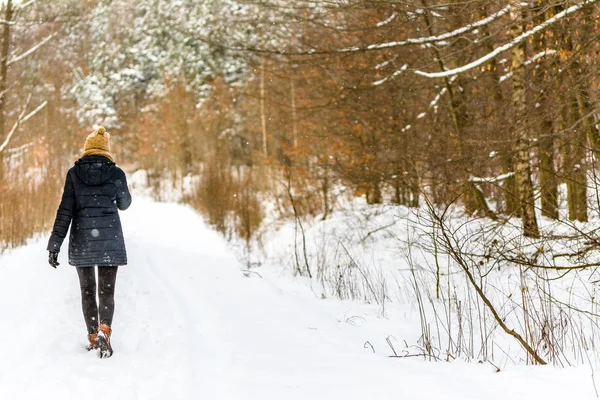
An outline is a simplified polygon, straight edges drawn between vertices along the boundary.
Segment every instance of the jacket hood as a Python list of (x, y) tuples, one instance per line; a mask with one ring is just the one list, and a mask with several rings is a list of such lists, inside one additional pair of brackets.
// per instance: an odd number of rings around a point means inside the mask
[(85, 156), (76, 161), (74, 166), (76, 175), (86, 184), (94, 186), (103, 184), (105, 182), (111, 177), (115, 170), (115, 163), (103, 156)]

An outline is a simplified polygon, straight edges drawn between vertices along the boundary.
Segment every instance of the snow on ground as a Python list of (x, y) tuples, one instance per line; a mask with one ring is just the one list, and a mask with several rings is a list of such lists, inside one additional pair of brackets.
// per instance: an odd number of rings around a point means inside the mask
[[(443, 245), (438, 242), (436, 257), (432, 236), (441, 237), (440, 229), (432, 227), (430, 214), (426, 208), (414, 209), (393, 205), (368, 206), (358, 198), (341, 206), (324, 221), (318, 217), (303, 223), (306, 240), (303, 244), (302, 231), (292, 221), (279, 226), (267, 221), (259, 236), (264, 254), (251, 259), (250, 265), (261, 265), (260, 272), (271, 279), (287, 278), (301, 271), (306, 277), (305, 255), (314, 279), (298, 279), (318, 297), (327, 298), (321, 305), (331, 308), (338, 319), (356, 325), (375, 326), (381, 335), (370, 342), (379, 353), (394, 354), (386, 338), (399, 354), (413, 356), (426, 353), (438, 358), (478, 361), (490, 360), (502, 368), (529, 363), (525, 350), (501, 328), (455, 261), (444, 253)], [(522, 267), (508, 260), (528, 257), (532, 263), (547, 266), (571, 267), (577, 265), (597, 265), (599, 254), (589, 249), (600, 221), (583, 224), (558, 223), (542, 218), (540, 222), (545, 235), (551, 238), (536, 242), (520, 235), (520, 221), (515, 219), (494, 223), (486, 219), (472, 219), (453, 209), (444, 223), (466, 258), (467, 264), (507, 326), (526, 336), (535, 349), (548, 363), (562, 366), (585, 364), (600, 366), (597, 292), (598, 270), (593, 268), (565, 271)], [(337, 298), (358, 300), (340, 302)], [(576, 254), (574, 258), (559, 254)], [(440, 290), (436, 292), (438, 275)]]
[[(189, 207), (137, 197), (128, 212), (122, 213), (130, 264), (122, 268), (118, 276), (113, 341), (115, 356), (102, 360), (85, 351), (86, 333), (80, 307), (76, 273), (66, 260), (66, 242), (60, 257), (61, 267), (52, 270), (46, 263), (45, 239), (0, 255), (0, 314), (3, 319), (0, 335), (0, 399), (85, 399), (100, 395), (108, 399), (262, 399), (507, 399), (587, 399), (595, 396), (591, 369), (584, 367), (561, 369), (550, 367), (507, 366), (498, 374), (490, 364), (429, 362), (414, 358), (388, 358), (389, 351), (380, 348), (388, 332), (385, 319), (363, 323), (349, 311), (368, 306), (330, 299), (322, 300), (287, 274), (257, 273), (246, 274), (222, 238), (203, 223), (202, 219)], [(374, 345), (375, 351), (364, 346), (367, 341)]]

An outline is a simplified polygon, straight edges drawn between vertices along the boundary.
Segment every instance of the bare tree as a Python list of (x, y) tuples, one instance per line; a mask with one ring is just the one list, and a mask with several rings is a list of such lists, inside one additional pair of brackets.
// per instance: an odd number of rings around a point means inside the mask
[(7, 92), (10, 90), (8, 77), (9, 71), (9, 66), (24, 59), (32, 54), (49, 41), (55, 34), (51, 35), (21, 54), (11, 57), (10, 53), (11, 45), (11, 29), (17, 22), (14, 17), (25, 7), (29, 6), (32, 2), (26, 3), (16, 8), (12, 0), (7, 0), (3, 7), (3, 19), (1, 23), (2, 27), (0, 51), (0, 140), (3, 140), (0, 144), (0, 182), (2, 182), (4, 174), (3, 154), (7, 150), (12, 138), (20, 126), (36, 114), (46, 106), (47, 102), (43, 102), (31, 112), (27, 114), (27, 108), (32, 96), (28, 96), (26, 103), (22, 107), (22, 111), (13, 125), (12, 129), (6, 133), (7, 97)]

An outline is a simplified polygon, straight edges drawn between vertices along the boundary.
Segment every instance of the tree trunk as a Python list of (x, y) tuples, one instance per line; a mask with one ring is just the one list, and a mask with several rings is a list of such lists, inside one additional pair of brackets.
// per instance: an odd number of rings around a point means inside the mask
[(590, 100), (590, 96), (587, 88), (580, 88), (577, 98), (580, 111), (579, 113), (584, 120), (584, 124), (590, 144), (591, 149), (593, 152), (595, 159), (600, 159), (600, 132), (593, 114), (593, 110), (595, 109), (595, 105)]
[(406, 174), (405, 184), (405, 203), (407, 206), (415, 208), (419, 206), (420, 195), (419, 178), (417, 169), (414, 161), (412, 157), (406, 156), (404, 161)]
[(324, 211), (323, 215), (322, 220), (326, 220), (328, 218), (330, 209), (329, 194), (330, 188), (329, 167), (329, 163), (326, 159), (324, 169), (324, 174), (321, 185), (321, 189), (323, 197), (323, 203)]
[[(515, 126), (514, 130), (515, 140), (515, 151), (516, 155), (515, 166), (516, 182), (518, 187), (522, 222), (524, 235), (530, 237), (539, 237), (539, 230), (535, 213), (535, 206), (534, 193), (531, 175), (530, 154), (530, 139), (528, 129), (525, 123), (526, 104), (525, 70), (524, 66), (525, 60), (525, 46), (523, 42), (512, 49), (512, 87), (513, 91), (512, 98), (515, 116)], [(511, 9), (510, 13), (512, 21), (511, 30), (511, 35), (514, 39), (523, 33), (523, 6), (519, 0), (510, 0)]]
[(541, 136), (538, 141), (539, 145), (539, 166), (542, 215), (549, 218), (555, 219), (559, 219), (558, 200), (558, 183), (557, 174), (555, 170), (555, 162), (553, 130), (553, 125), (552, 121), (544, 120), (541, 124)]
[(265, 85), (265, 75), (266, 63), (264, 57), (261, 62), (260, 92), (260, 113), (261, 119), (262, 141), (262, 145), (263, 155), (266, 159), (268, 155), (267, 138), (267, 123), (265, 101), (266, 92)]
[(372, 182), (367, 184), (368, 191), (367, 192), (367, 203), (371, 205), (377, 204), (381, 204), (382, 202), (382, 195), (381, 191), (380, 182), (379, 181), (374, 179)]
[[(587, 139), (585, 131), (576, 127), (571, 133), (570, 141), (565, 145), (565, 153), (567, 188), (567, 199), (568, 203), (569, 219), (578, 221), (587, 222), (588, 218), (587, 211), (587, 173), (586, 152)], [(571, 121), (567, 125), (572, 125), (575, 121), (580, 120), (579, 109), (574, 95), (571, 101), (570, 116), (565, 109), (563, 118), (567, 121)]]
[[(491, 211), (482, 193), (469, 180), (470, 176), (473, 172), (473, 164), (470, 156), (471, 152), (466, 145), (465, 132), (472, 123), (472, 119), (469, 114), (467, 108), (468, 101), (465, 98), (465, 93), (458, 91), (455, 92), (449, 78), (444, 78), (446, 89), (448, 93), (451, 116), (455, 130), (457, 141), (457, 148), (458, 156), (464, 166), (463, 177), (463, 185), (466, 197), (465, 204), (466, 211), (472, 214), (480, 213), (494, 219), (495, 215)], [(441, 71), (446, 70), (441, 53), (434, 45), (432, 49)], [(432, 25), (432, 21), (428, 11), (423, 14), (430, 37), (435, 35)], [(430, 10), (426, 0), (421, 0), (425, 10)]]
[[(502, 92), (501, 81), (501, 76), (499, 72), (497, 59), (493, 58), (490, 63), (488, 72), (494, 84), (493, 94), (497, 109), (498, 109), (497, 116), (499, 123), (499, 127), (506, 123), (506, 119), (502, 112), (506, 100)], [(502, 185), (505, 201), (504, 210), (507, 214), (512, 215), (520, 216), (519, 199), (514, 176), (510, 176), (503, 181)], [(508, 174), (514, 171), (514, 164), (512, 148), (502, 150), (501, 156), (502, 174)], [(486, 39), (486, 47), (488, 52), (494, 51), (494, 39), (491, 34), (488, 25), (484, 25), (481, 29)], [(489, 17), (488, 4), (482, 6), (481, 18), (484, 19)], [(500, 133), (508, 142), (512, 141), (510, 132), (506, 132), (502, 129)]]
[[(546, 86), (549, 79), (546, 57), (543, 57), (538, 60), (538, 68), (534, 70), (533, 85), (536, 90), (535, 97), (536, 109), (541, 122), (539, 125), (538, 140), (539, 173), (542, 211), (542, 215), (554, 219), (559, 219), (558, 198), (558, 183), (557, 173), (555, 167), (555, 148), (554, 127), (553, 120), (548, 102), (548, 90)], [(537, 54), (547, 49), (547, 41), (546, 32), (542, 31), (534, 35), (533, 42), (534, 53)], [(548, 0), (537, 0), (536, 6), (533, 11), (536, 16), (534, 19), (535, 24), (543, 23), (544, 19), (549, 16), (544, 13), (544, 9), (547, 5)], [(554, 57), (553, 67), (558, 58)], [(555, 66), (553, 70), (557, 71), (559, 67)]]
[[(593, 113), (595, 106), (592, 102), (589, 93), (586, 81), (579, 83), (577, 97), (581, 118), (584, 118), (590, 146), (596, 159), (600, 158), (600, 131), (597, 126)], [(582, 29), (582, 40), (586, 41), (591, 39), (593, 34), (591, 30), (591, 24), (594, 19), (594, 4), (584, 8), (584, 18), (581, 23)], [(579, 68), (583, 68), (586, 62), (584, 53), (580, 53), (577, 61)], [(585, 77), (584, 71), (574, 71)]]
[(561, 34), (564, 51), (573, 60), (566, 71), (566, 82), (569, 87), (564, 87), (564, 81), (558, 81), (558, 91), (562, 107), (561, 112), (561, 129), (567, 138), (563, 145), (565, 163), (564, 167), (567, 186), (567, 198), (569, 219), (584, 222), (588, 220), (587, 205), (587, 164), (586, 155), (588, 137), (593, 145), (593, 138), (589, 135), (592, 130), (581, 127), (580, 120), (585, 116), (581, 114), (581, 93), (583, 85), (580, 80), (581, 68), (580, 57), (575, 55), (572, 37), (566, 32), (562, 30)]
[[(8, 64), (8, 59), (10, 47), (10, 30), (11, 24), (5, 23), (2, 30), (2, 40), (0, 58), (1, 56), (0, 63), (0, 142), (1, 144), (5, 137), (5, 121), (6, 99)], [(12, 21), (13, 13), (13, 7), (12, 0), (7, 0), (4, 10), (4, 20), (7, 22)], [(3, 179), (4, 173), (3, 154), (0, 151), (0, 183)]]
[(298, 145), (297, 128), (297, 116), (296, 95), (295, 82), (293, 78), (291, 80), (291, 97), (292, 119), (292, 140), (293, 148), (296, 149)]
[[(593, 153), (597, 158), (600, 153), (600, 134), (592, 114), (593, 107), (591, 103), (585, 78), (585, 56), (581, 53), (575, 56), (570, 73), (576, 91), (571, 102), (571, 126), (578, 126), (573, 133), (575, 136), (573, 154), (572, 171), (570, 175), (572, 182), (574, 196), (573, 215), (570, 208), (569, 218), (587, 223), (588, 219), (587, 194), (587, 173), (588, 169), (587, 156), (588, 141)], [(593, 19), (593, 7), (585, 7), (584, 12), (584, 21), (582, 21), (582, 40), (589, 40), (591, 33), (589, 24)], [(571, 37), (567, 38), (567, 46), (570, 51), (574, 50)]]

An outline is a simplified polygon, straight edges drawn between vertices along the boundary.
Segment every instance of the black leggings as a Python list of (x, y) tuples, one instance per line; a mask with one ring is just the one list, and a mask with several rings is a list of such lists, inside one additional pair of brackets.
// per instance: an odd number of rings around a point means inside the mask
[(114, 298), (114, 291), (118, 267), (98, 267), (99, 303), (99, 308), (96, 299), (96, 288), (95, 267), (76, 267), (80, 283), (83, 313), (89, 334), (97, 333), (99, 323), (111, 326), (115, 307)]

